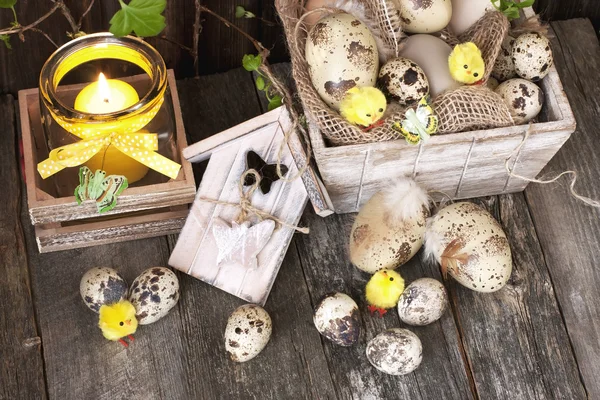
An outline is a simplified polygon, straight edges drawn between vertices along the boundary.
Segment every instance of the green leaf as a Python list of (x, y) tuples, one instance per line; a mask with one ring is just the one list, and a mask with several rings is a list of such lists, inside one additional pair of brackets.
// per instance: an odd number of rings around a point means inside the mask
[(8, 9), (13, 8), (17, 1), (18, 0), (0, 0), (0, 8), (4, 8)]
[(518, 6), (516, 7), (522, 8), (531, 7), (535, 2), (535, 0), (524, 0), (519, 3), (515, 4)]
[(255, 14), (249, 11), (246, 11), (244, 15), (244, 18), (249, 18), (247, 19), (255, 18), (256, 16)]
[(166, 26), (165, 19), (162, 13), (166, 6), (166, 0), (132, 0), (126, 5), (123, 0), (118, 0), (121, 6), (121, 10), (117, 11), (110, 21), (110, 32), (119, 37), (127, 35), (133, 31), (137, 35), (141, 37), (157, 36)]
[(235, 17), (238, 18), (243, 18), (245, 15), (246, 11), (244, 7), (238, 5), (235, 9)]
[(492, 4), (497, 10), (501, 12), (510, 20), (518, 19), (520, 16), (520, 9), (532, 6), (536, 0), (524, 0), (520, 2), (516, 2), (512, 0), (490, 0)]
[(279, 95), (274, 95), (268, 105), (268, 111), (270, 111), (281, 106), (282, 104), (282, 97)]
[(261, 91), (264, 90), (265, 86), (265, 82), (263, 77), (262, 76), (258, 76), (256, 79), (256, 88)]
[(3, 34), (5, 35), (0, 35), (0, 40), (4, 42), (5, 46), (10, 50), (12, 49), (12, 46), (10, 42), (10, 37), (11, 36)]
[(262, 63), (262, 58), (260, 54), (255, 55), (249, 54), (245, 54), (242, 60), (242, 64), (245, 69), (250, 72), (258, 70), (258, 69)]

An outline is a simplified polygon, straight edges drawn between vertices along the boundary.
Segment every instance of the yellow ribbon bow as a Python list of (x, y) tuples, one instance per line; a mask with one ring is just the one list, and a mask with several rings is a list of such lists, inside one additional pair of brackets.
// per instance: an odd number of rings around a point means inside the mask
[(157, 153), (158, 147), (158, 139), (156, 134), (150, 133), (114, 133), (95, 135), (92, 139), (87, 139), (52, 150), (47, 159), (39, 163), (37, 168), (43, 180), (67, 167), (73, 167), (83, 164), (109, 144), (116, 147), (119, 151), (154, 170), (176, 180), (181, 165)]

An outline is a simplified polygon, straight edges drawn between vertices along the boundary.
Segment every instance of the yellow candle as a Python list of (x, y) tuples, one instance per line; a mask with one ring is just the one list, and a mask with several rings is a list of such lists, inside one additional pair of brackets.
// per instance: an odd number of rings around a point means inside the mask
[[(125, 82), (114, 79), (108, 79), (101, 73), (98, 81), (90, 84), (83, 89), (78, 95), (75, 101), (74, 108), (79, 111), (95, 114), (105, 114), (120, 111), (132, 106), (140, 100), (136, 90), (132, 86)], [(113, 146), (109, 145), (100, 151), (84, 164), (91, 170), (103, 169), (108, 174), (125, 175), (130, 184), (139, 180), (145, 176), (148, 171), (148, 167), (144, 165), (124, 154)]]

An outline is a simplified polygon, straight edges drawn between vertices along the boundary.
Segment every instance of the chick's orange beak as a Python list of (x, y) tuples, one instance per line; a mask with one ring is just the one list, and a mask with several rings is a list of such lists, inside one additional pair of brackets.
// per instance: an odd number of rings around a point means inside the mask
[(388, 276), (387, 271), (382, 271), (383, 276), (386, 277)]
[(131, 324), (131, 320), (129, 319), (130, 320), (126, 320), (125, 323), (126, 325), (130, 326)]
[(471, 75), (472, 72), (471, 71), (467, 71), (465, 72), (469, 75)]

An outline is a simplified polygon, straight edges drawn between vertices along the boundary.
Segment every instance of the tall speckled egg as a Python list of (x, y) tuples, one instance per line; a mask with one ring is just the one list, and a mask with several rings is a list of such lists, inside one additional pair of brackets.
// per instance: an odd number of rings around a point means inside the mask
[(512, 45), (512, 60), (517, 74), (522, 78), (535, 82), (541, 80), (550, 72), (550, 68), (553, 64), (553, 55), (548, 38), (538, 33), (527, 33), (519, 36)]
[(407, 324), (417, 326), (422, 326), (430, 324), (440, 319), (447, 307), (448, 303), (448, 296), (446, 290), (441, 282), (431, 278), (422, 278), (416, 280), (406, 287), (399, 300), (397, 308), (400, 319)]
[(512, 50), (515, 40), (512, 36), (507, 36), (504, 40), (501, 46), (501, 50), (497, 58), (493, 69), (492, 76), (500, 81), (504, 81), (515, 77), (516, 73), (514, 63), (512, 57)]
[(458, 202), (445, 207), (428, 220), (427, 230), (425, 236), (425, 245), (426, 253), (433, 255), (447, 273), (464, 286), (477, 292), (494, 292), (504, 287), (510, 277), (512, 269), (511, 251), (507, 237), (499, 223), (483, 208), (473, 203), (467, 202)]
[(252, 304), (246, 304), (236, 309), (229, 318), (227, 324), (224, 336), (226, 350), (233, 361), (240, 362), (249, 361), (260, 353), (267, 344), (270, 338), (272, 330), (272, 322), (270, 316), (262, 307)]
[(396, 328), (392, 328), (381, 333), (374, 338), (367, 344), (366, 353), (368, 360), (374, 367), (383, 372), (392, 375), (405, 375), (414, 371), (420, 364), (422, 360), (422, 345), (420, 339), (412, 332), (406, 329)]
[(157, 321), (166, 315), (177, 303), (179, 299), (179, 282), (177, 277), (173, 271), (168, 268), (162, 267), (152, 267), (142, 272), (132, 283), (129, 293), (129, 301), (133, 304), (136, 309), (136, 317), (140, 325), (146, 325)]
[(416, 103), (429, 92), (429, 84), (424, 72), (417, 64), (410, 60), (402, 57), (398, 57), (390, 60), (380, 69), (378, 80), (378, 86), (388, 95), (403, 105), (411, 105)]
[(98, 314), (101, 306), (105, 304), (112, 304), (126, 299), (127, 295), (128, 287), (126, 282), (116, 270), (106, 267), (97, 267), (89, 270), (84, 274), (80, 282), (80, 293), (83, 300), (87, 307)]
[(452, 5), (450, 0), (394, 0), (399, 11), (403, 30), (412, 33), (433, 33), (441, 30), (447, 26), (451, 19), (452, 15)]
[(495, 92), (499, 94), (507, 105), (515, 123), (520, 124), (531, 121), (540, 113), (545, 99), (542, 90), (534, 83), (526, 80), (516, 78), (504, 82), (496, 88)]
[(366, 25), (348, 13), (336, 13), (320, 20), (311, 28), (306, 41), (305, 56), (309, 69), (309, 74), (314, 87), (325, 103), (334, 109), (338, 111), (340, 101), (347, 90), (353, 87), (374, 86), (376, 82), (379, 65), (379, 58), (376, 42)]
[(334, 293), (324, 297), (318, 305), (315, 310), (313, 321), (319, 333), (337, 345), (348, 347), (357, 343), (359, 339), (361, 327), (359, 308), (355, 301), (347, 295), (343, 293)]

